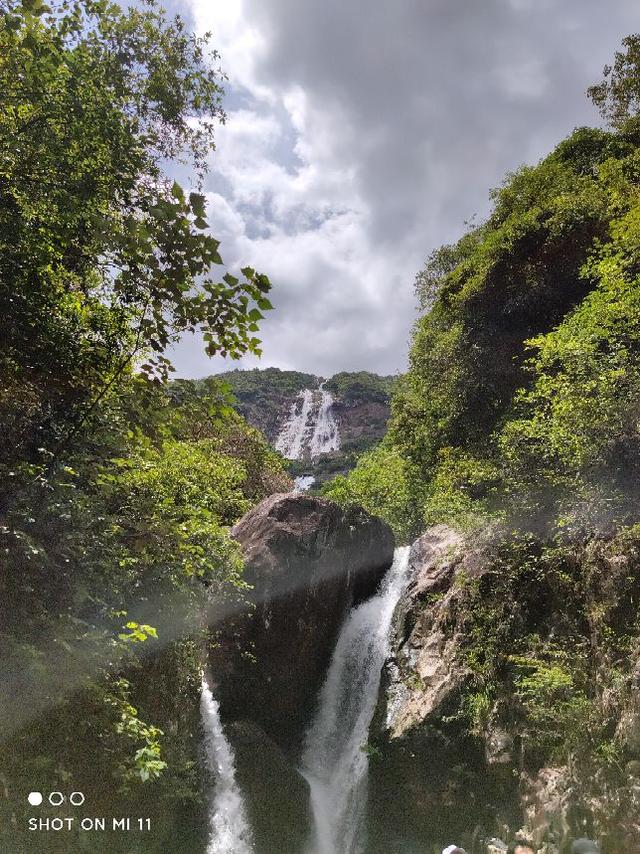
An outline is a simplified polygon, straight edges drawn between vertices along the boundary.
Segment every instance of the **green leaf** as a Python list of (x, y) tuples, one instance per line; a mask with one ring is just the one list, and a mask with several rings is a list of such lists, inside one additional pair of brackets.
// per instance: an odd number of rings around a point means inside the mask
[(181, 202), (185, 202), (185, 197), (184, 192), (181, 186), (174, 180), (171, 190), (171, 195), (177, 200)]
[(206, 216), (206, 210), (205, 197), (200, 194), (191, 192), (189, 196), (189, 201), (191, 209), (195, 216), (203, 218)]

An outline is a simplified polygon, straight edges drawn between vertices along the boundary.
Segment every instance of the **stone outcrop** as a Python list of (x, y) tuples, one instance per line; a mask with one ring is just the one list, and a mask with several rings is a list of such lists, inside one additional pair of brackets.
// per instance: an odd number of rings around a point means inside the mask
[(440, 849), (450, 840), (464, 841), (469, 850), (484, 850), (479, 842), (506, 825), (512, 826), (520, 819), (517, 781), (513, 775), (513, 744), (509, 734), (497, 728), (488, 731), (486, 740), (468, 731), (468, 723), (460, 714), (460, 699), (471, 677), (460, 651), (463, 639), (460, 615), (464, 586), (481, 577), (486, 570), (482, 551), (469, 546), (455, 530), (443, 525), (431, 528), (411, 546), (409, 562), (409, 584), (395, 611), (390, 652), (375, 721), (376, 736), (372, 740), (381, 753), (381, 762), (371, 764), (371, 799), (370, 822), (380, 840), (376, 853), (393, 849), (394, 839), (400, 838), (417, 847), (427, 844)]
[(411, 546), (409, 561), (410, 583), (398, 606), (394, 619), (394, 631), (392, 640), (393, 658), (389, 671), (391, 676), (388, 691), (389, 702), (387, 724), (391, 737), (396, 738), (417, 725), (441, 716), (458, 693), (465, 678), (465, 672), (455, 660), (456, 638), (447, 636), (440, 624), (454, 594), (453, 581), (462, 561), (461, 540), (456, 532), (444, 525), (430, 529)]
[(308, 718), (332, 653), (335, 640), (346, 611), (354, 604), (372, 595), (393, 558), (394, 538), (388, 525), (358, 508), (344, 509), (330, 501), (300, 494), (278, 494), (264, 500), (237, 524), (232, 534), (240, 544), (245, 558), (245, 579), (251, 586), (247, 604), (213, 628), (210, 663), (215, 682), (214, 693), (220, 702), (224, 720), (231, 721), (249, 717), (285, 750), (294, 746)]
[(243, 795), (256, 852), (287, 854), (298, 854), (303, 850), (309, 834), (310, 821), (309, 798), (309, 785), (295, 765), (274, 742), (252, 721), (238, 721), (227, 727), (227, 736), (234, 750), (237, 780)]
[(338, 398), (334, 405), (335, 414), (338, 421), (342, 443), (347, 449), (351, 447), (361, 447), (379, 440), (384, 436), (390, 412), (389, 402), (377, 400), (359, 400), (351, 401)]

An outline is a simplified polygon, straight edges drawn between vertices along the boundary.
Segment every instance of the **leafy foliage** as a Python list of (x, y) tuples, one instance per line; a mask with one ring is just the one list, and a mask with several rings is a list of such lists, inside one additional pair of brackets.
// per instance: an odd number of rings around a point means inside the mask
[(358, 372), (339, 372), (326, 381), (325, 388), (329, 391), (346, 406), (356, 405), (362, 401), (388, 403), (396, 380), (393, 376), (382, 376), (364, 371)]
[(228, 383), (234, 394), (241, 402), (257, 399), (268, 392), (279, 392), (289, 395), (294, 395), (306, 388), (313, 388), (317, 383), (317, 376), (302, 372), (282, 370), (278, 368), (269, 368), (261, 369), (255, 368), (251, 370), (235, 370), (217, 375), (217, 379)]
[[(258, 325), (269, 304), (269, 279), (250, 268), (220, 276), (219, 242), (210, 233), (200, 182), (214, 147), (214, 124), (223, 120), (221, 74), (207, 40), (190, 34), (180, 18), (171, 19), (151, 1), (127, 11), (107, 0), (64, 0), (49, 7), (36, 0), (0, 2), (0, 308), (4, 320), (0, 351), (0, 600), (3, 779), (15, 805), (26, 785), (66, 790), (70, 779), (109, 815), (124, 809), (119, 796), (157, 818), (158, 832), (174, 850), (194, 850), (198, 821), (181, 841), (174, 837), (177, 818), (202, 798), (198, 768), (196, 713), (203, 638), (211, 602), (243, 596), (242, 561), (228, 528), (277, 483), (289, 483), (280, 459), (232, 409), (229, 390), (217, 382), (163, 384), (173, 367), (163, 351), (187, 330), (202, 334), (208, 354), (260, 353)], [(169, 160), (179, 160), (195, 173), (194, 185), (183, 189), (164, 171)], [(6, 846), (28, 850), (32, 842), (13, 839)], [(1, 817), (2, 832), (13, 827), (9, 816)]]
[[(638, 441), (637, 413), (640, 400), (640, 308), (636, 267), (638, 211), (634, 183), (628, 176), (636, 172), (637, 154), (620, 164), (611, 162), (606, 174), (619, 198), (617, 215), (611, 221), (611, 239), (591, 258), (584, 271), (598, 286), (554, 331), (529, 343), (534, 353), (527, 366), (535, 382), (530, 390), (517, 395), (516, 408), (520, 415), (506, 424), (499, 442), (510, 473), (521, 482), (528, 482), (535, 471), (538, 488), (557, 493), (560, 504), (564, 507), (563, 520), (575, 513), (571, 505), (581, 498), (591, 506), (581, 506), (582, 514), (590, 510), (591, 523), (624, 515), (636, 500)], [(536, 488), (529, 482), (529, 493)]]
[(418, 532), (419, 520), (415, 514), (410, 474), (406, 463), (398, 451), (383, 444), (361, 456), (355, 469), (347, 476), (339, 475), (325, 485), (322, 492), (325, 496), (345, 505), (358, 505), (386, 520), (394, 529), (401, 542), (406, 542)]
[(238, 356), (247, 351), (259, 352), (259, 341), (253, 334), (268, 302), (269, 280), (247, 267), (240, 279), (228, 273), (217, 283), (210, 273), (221, 261), (217, 242), (207, 230), (205, 199), (196, 189), (189, 194), (162, 173), (164, 159), (178, 156), (204, 170), (213, 144), (213, 120), (221, 117), (219, 76), (212, 68), (205, 41), (187, 33), (181, 20), (170, 21), (152, 4), (125, 13), (115, 3), (80, 1), (48, 8), (9, 2), (2, 6), (0, 21), (0, 304), (6, 324), (0, 351), (0, 380), (10, 400), (20, 393), (26, 405), (2, 414), (15, 420), (15, 435), (30, 452), (36, 435), (50, 447), (69, 443), (119, 376), (137, 364), (146, 375), (165, 377), (171, 366), (162, 351), (184, 331), (201, 330), (208, 352)]
[[(464, 527), (507, 516), (535, 529), (612, 523), (615, 518), (624, 522), (636, 499), (636, 440), (638, 331), (637, 240), (638, 137), (633, 122), (617, 133), (579, 128), (536, 167), (525, 167), (510, 176), (494, 195), (494, 209), (487, 222), (471, 228), (455, 247), (445, 247), (431, 257), (417, 282), (426, 312), (416, 323), (408, 374), (396, 385), (387, 445), (401, 455), (414, 481), (409, 490), (425, 523), (448, 521)], [(362, 462), (371, 478), (370, 462)], [(352, 474), (354, 489), (360, 474)]]

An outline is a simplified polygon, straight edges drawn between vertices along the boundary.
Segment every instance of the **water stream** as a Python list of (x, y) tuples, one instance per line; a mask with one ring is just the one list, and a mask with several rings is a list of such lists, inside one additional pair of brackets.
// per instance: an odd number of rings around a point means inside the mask
[[(393, 612), (406, 585), (409, 547), (396, 548), (393, 564), (382, 581), (376, 594), (350, 611), (340, 631), (324, 683), (319, 694), (316, 715), (305, 736), (301, 770), (309, 784), (312, 826), (305, 854), (362, 854), (366, 845), (367, 782), (369, 759), (368, 734), (377, 702), (382, 668), (389, 653), (389, 636)], [(252, 854), (253, 845), (242, 794), (236, 782), (233, 752), (222, 727), (218, 704), (203, 678), (201, 701), (207, 766), (215, 780), (215, 789), (210, 808), (210, 832), (207, 854)]]
[(201, 715), (205, 737), (205, 751), (207, 768), (215, 779), (215, 789), (210, 808), (210, 831), (207, 854), (250, 854), (253, 850), (251, 835), (241, 792), (236, 782), (233, 751), (224, 733), (220, 716), (219, 706), (203, 677), (201, 696)]
[(339, 449), (340, 441), (338, 426), (333, 413), (333, 397), (330, 392), (324, 390), (324, 382), (319, 385), (320, 400), (313, 432), (309, 445), (310, 452), (312, 459), (320, 455)]
[(319, 455), (340, 449), (340, 438), (338, 424), (333, 411), (334, 400), (330, 392), (325, 390), (323, 381), (316, 390), (305, 389), (299, 393), (290, 408), (288, 416), (275, 441), (275, 446), (287, 459), (300, 460), (307, 458), (316, 459)]
[(377, 701), (382, 666), (389, 652), (389, 634), (393, 612), (405, 586), (408, 567), (409, 548), (403, 547), (396, 550), (393, 563), (375, 596), (356, 607), (348, 614), (339, 636), (325, 682), (321, 690), (316, 717), (307, 733), (301, 769), (310, 784), (313, 827), (308, 854), (357, 854), (365, 848), (364, 824), (367, 794), (367, 778), (369, 758), (367, 747), (368, 733)]

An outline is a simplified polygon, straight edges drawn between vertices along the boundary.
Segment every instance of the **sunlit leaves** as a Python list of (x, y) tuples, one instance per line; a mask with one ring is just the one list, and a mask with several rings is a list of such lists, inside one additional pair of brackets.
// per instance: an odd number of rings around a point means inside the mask
[(129, 621), (125, 627), (127, 631), (119, 633), (118, 638), (127, 643), (143, 643), (149, 638), (157, 638), (157, 631), (154, 627), (147, 624), (139, 624), (134, 621)]

